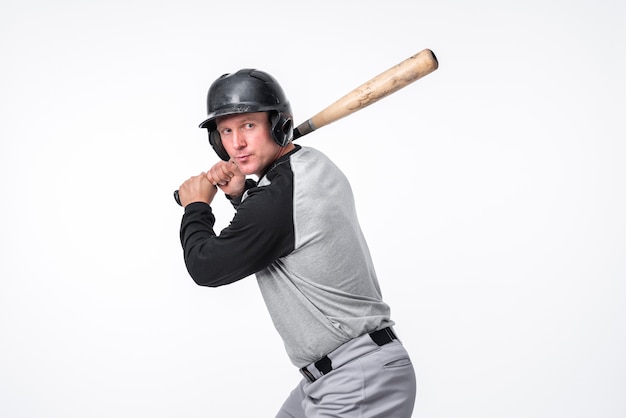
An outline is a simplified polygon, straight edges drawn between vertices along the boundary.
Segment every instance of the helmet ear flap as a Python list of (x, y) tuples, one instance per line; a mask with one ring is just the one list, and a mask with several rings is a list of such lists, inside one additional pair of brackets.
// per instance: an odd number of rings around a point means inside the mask
[(224, 148), (221, 139), (219, 132), (216, 130), (212, 130), (208, 130), (209, 141), (211, 145), (216, 153), (221, 159), (225, 161), (229, 161), (230, 157)]
[(271, 119), (271, 133), (273, 138), (276, 143), (282, 147), (285, 147), (291, 141), (293, 134), (293, 122), (291, 117), (281, 112), (272, 112)]

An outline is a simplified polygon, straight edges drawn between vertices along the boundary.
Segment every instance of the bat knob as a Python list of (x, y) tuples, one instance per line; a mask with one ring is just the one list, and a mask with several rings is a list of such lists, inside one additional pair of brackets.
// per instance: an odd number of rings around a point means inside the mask
[(176, 189), (173, 193), (174, 200), (175, 200), (178, 205), (182, 206), (179, 195), (179, 191), (177, 190)]

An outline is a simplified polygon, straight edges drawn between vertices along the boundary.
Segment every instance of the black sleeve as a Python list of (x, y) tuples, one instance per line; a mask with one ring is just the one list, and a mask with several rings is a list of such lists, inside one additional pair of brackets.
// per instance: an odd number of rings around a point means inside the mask
[(293, 209), (290, 188), (264, 187), (255, 187), (247, 191), (248, 195), (243, 203), (239, 204), (235, 215), (229, 226), (216, 235), (213, 229), (215, 219), (210, 206), (203, 203), (194, 203), (187, 206), (182, 220), (180, 234), (187, 271), (198, 285), (216, 287), (237, 281), (269, 266), (272, 262), (293, 250), (294, 242)]
[[(242, 196), (243, 198), (243, 192), (242, 195), (241, 195), (236, 198), (233, 198), (227, 194), (226, 197), (231, 203), (235, 209), (237, 209), (241, 202)], [(254, 180), (250, 179), (246, 179), (244, 187), (244, 192), (256, 186), (257, 184)]]

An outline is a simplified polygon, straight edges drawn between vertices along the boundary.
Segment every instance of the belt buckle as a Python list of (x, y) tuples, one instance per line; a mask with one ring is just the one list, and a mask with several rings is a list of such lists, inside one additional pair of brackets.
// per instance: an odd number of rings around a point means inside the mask
[[(328, 356), (324, 356), (319, 360), (313, 363), (313, 367), (315, 367), (321, 376), (325, 375), (331, 371), (332, 371), (332, 361)], [(300, 369), (301, 374), (304, 376), (312, 383), (318, 379), (311, 372), (308, 368), (310, 366), (307, 366)]]
[(304, 368), (299, 369), (300, 373), (311, 383), (315, 382), (316, 379), (313, 374), (309, 371), (307, 367), (302, 367)]

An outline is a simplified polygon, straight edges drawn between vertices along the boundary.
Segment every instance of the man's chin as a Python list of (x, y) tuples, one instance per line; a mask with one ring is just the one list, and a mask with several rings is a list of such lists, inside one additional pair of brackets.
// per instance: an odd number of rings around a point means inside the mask
[(238, 163), (238, 167), (242, 174), (243, 173), (245, 175), (251, 175), (255, 174), (255, 171), (251, 164), (242, 163)]

